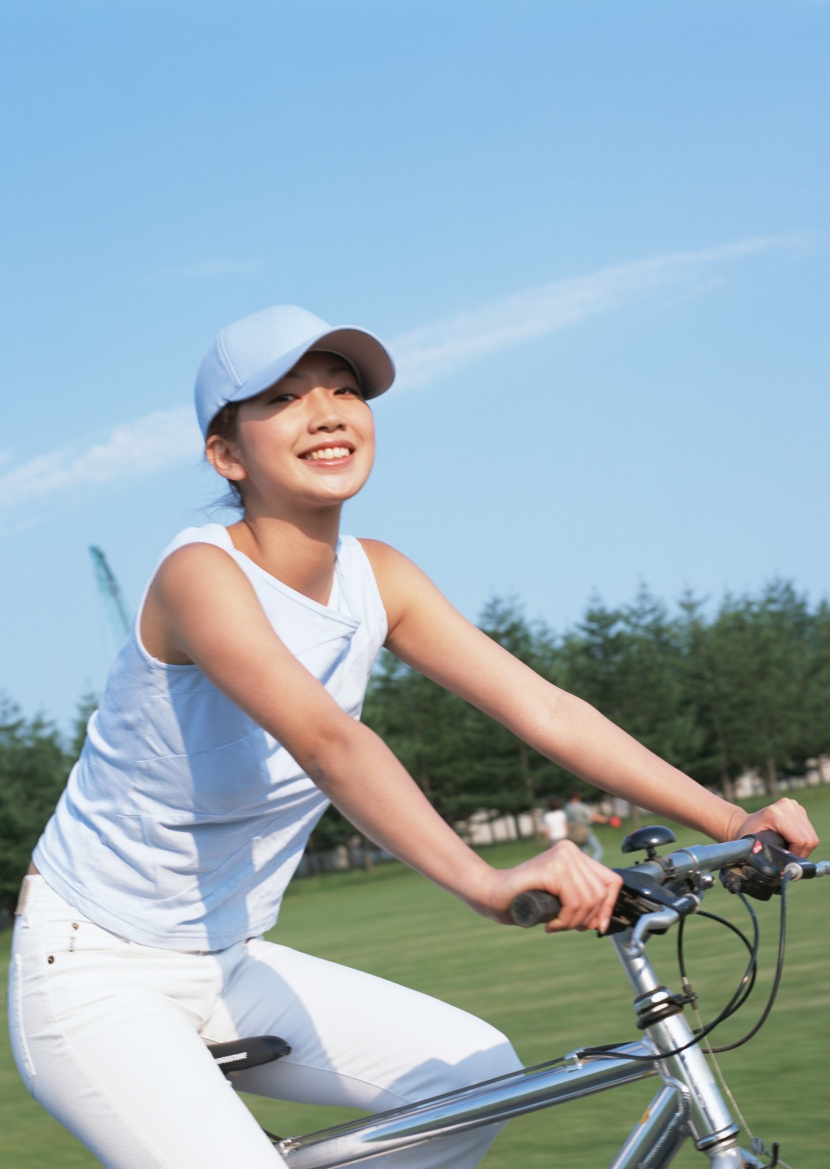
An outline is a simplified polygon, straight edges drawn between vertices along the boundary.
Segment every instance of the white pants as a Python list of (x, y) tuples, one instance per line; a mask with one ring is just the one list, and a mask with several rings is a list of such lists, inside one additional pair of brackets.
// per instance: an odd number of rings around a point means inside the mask
[[(205, 1048), (205, 1043), (270, 1034), (282, 1035), (292, 1047), (291, 1055), (233, 1077), (243, 1090), (283, 1100), (345, 1105), (378, 1112), (517, 1069), (520, 1063), (506, 1039), (489, 1025), (444, 1003), (380, 979), (257, 939), (214, 953), (185, 953), (142, 946), (110, 933), (76, 912), (38, 876), (27, 878), (27, 903), (15, 926), (9, 994), (12, 1045), (19, 1070), (33, 1096), (111, 1169), (273, 1169), (283, 1162)], [(374, 1159), (380, 1169), (469, 1169), (478, 1163), (499, 1129), (491, 1126)]]

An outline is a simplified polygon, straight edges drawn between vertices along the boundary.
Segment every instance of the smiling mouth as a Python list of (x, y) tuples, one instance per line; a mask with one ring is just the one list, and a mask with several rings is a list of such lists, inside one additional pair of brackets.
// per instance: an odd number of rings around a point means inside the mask
[(330, 461), (349, 457), (353, 452), (351, 448), (344, 446), (332, 446), (313, 450), (301, 456), (304, 460), (311, 461)]

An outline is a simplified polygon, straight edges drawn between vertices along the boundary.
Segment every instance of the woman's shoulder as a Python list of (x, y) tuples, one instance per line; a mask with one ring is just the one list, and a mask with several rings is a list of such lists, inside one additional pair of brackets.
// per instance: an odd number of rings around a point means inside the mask
[(233, 545), (226, 529), (219, 523), (186, 528), (179, 532), (163, 549), (148, 583), (140, 608), (143, 612), (147, 602), (184, 575), (208, 571), (216, 564), (221, 568), (233, 559)]
[(415, 622), (419, 626), (460, 617), (430, 579), (416, 564), (400, 551), (382, 541), (361, 538), (360, 543), (371, 566), (388, 619), (390, 639), (399, 629), (401, 622)]
[(401, 600), (421, 587), (429, 586), (429, 580), (412, 561), (398, 550), (383, 541), (365, 538), (360, 538), (356, 541), (370, 565), (379, 590), (387, 606)]

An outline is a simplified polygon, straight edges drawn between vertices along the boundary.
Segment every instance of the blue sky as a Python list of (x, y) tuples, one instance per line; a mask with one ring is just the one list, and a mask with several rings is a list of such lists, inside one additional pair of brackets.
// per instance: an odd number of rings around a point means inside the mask
[(400, 365), (399, 387), (376, 402), (380, 454), (373, 481), (347, 511), (345, 529), (388, 540), (415, 558), (470, 618), (495, 594), (520, 596), (528, 614), (562, 631), (577, 622), (593, 594), (613, 605), (631, 601), (642, 581), (672, 606), (687, 588), (715, 600), (786, 575), (814, 601), (828, 594), (827, 507), (830, 238), (830, 4), (798, 0), (294, 0), (0, 0), (3, 413), (0, 441), (0, 688), (29, 715), (40, 710), (67, 726), (82, 692), (101, 688), (114, 647), (87, 548), (102, 547), (132, 608), (165, 542), (181, 527), (226, 516), (209, 509), (221, 488), (203, 466), (189, 396), (200, 357), (223, 324), (273, 303), (299, 302), (333, 323), (365, 325), (388, 342)]

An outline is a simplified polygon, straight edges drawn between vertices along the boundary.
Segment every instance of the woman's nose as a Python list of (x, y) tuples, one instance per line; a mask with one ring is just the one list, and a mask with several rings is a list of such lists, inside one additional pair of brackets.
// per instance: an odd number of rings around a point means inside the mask
[(330, 431), (343, 428), (345, 424), (342, 414), (338, 407), (338, 400), (327, 393), (319, 396), (313, 395), (309, 403), (309, 428), (315, 431)]

